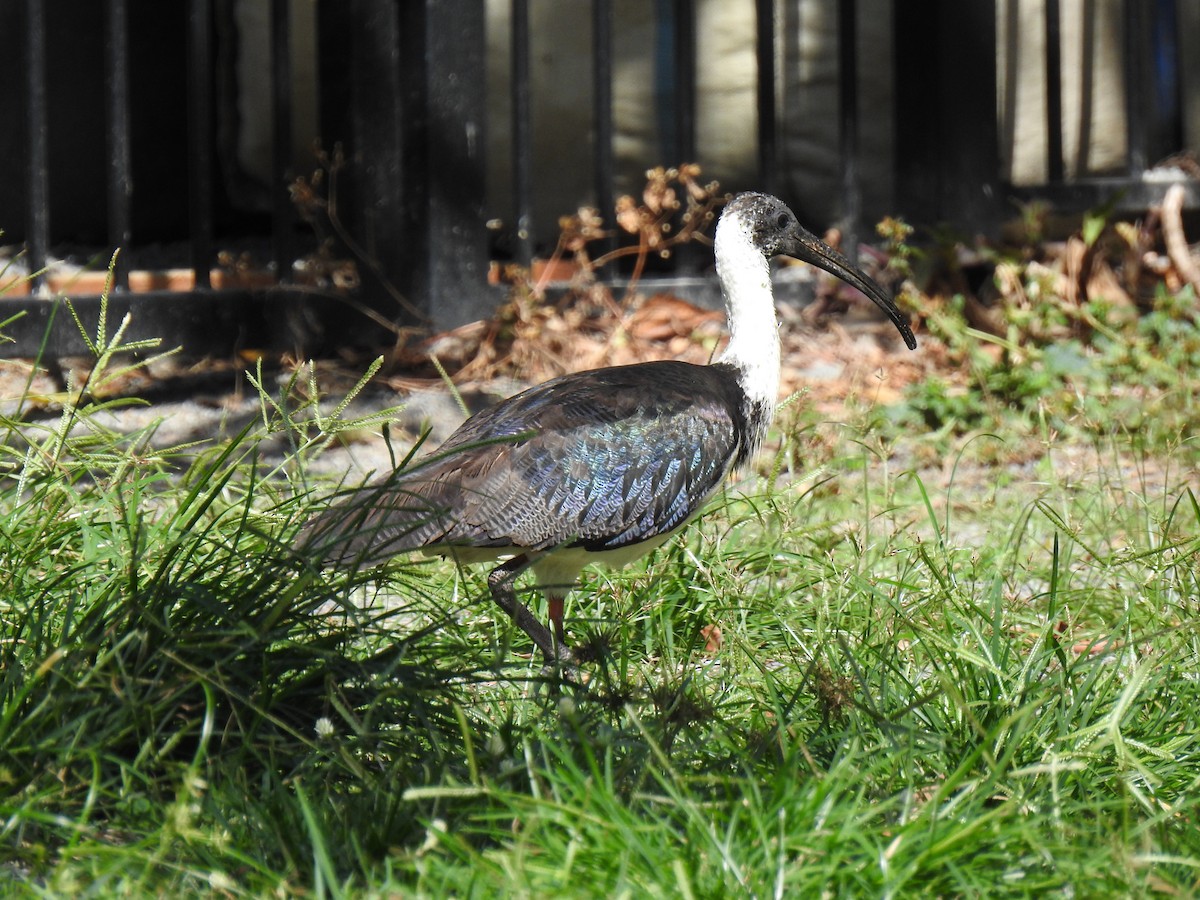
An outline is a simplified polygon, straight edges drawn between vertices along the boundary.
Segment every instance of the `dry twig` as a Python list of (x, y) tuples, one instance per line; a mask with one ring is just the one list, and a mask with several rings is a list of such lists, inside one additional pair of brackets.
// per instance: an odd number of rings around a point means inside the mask
[(1164, 198), (1162, 206), (1162, 227), (1168, 256), (1182, 279), (1191, 284), (1196, 292), (1200, 296), (1200, 271), (1192, 257), (1182, 224), (1182, 209), (1185, 196), (1185, 191), (1182, 185), (1176, 184), (1169, 188)]

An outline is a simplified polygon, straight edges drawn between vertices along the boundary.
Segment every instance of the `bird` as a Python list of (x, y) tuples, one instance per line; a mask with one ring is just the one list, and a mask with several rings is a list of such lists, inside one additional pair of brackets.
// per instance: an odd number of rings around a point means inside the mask
[[(781, 253), (820, 267), (861, 291), (887, 314), (910, 350), (917, 345), (908, 319), (878, 283), (804, 227), (783, 201), (763, 193), (743, 192), (726, 202), (713, 238), (716, 270), (727, 309), (728, 345), (715, 361), (706, 365), (667, 360), (601, 368), (560, 376), (525, 390), (468, 418), (432, 455), (359, 487), (312, 517), (298, 537), (304, 556), (325, 566), (377, 566), (411, 550), (450, 556), (463, 563), (495, 562), (487, 580), (491, 597), (543, 654), (548, 666), (574, 663), (563, 624), (565, 600), (586, 565), (623, 566), (662, 545), (699, 514), (730, 473), (748, 464), (764, 441), (777, 404), (782, 350), (771, 285), (770, 260)], [(546, 599), (552, 632), (516, 595), (515, 581), (530, 569)]]

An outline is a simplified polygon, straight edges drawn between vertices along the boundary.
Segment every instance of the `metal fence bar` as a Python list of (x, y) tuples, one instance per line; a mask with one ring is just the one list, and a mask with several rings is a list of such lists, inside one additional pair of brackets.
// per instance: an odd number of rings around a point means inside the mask
[[(668, 8), (670, 19), (668, 23), (670, 47), (670, 102), (674, 105), (670, 116), (662, 117), (671, 124), (665, 148), (666, 154), (665, 164), (675, 165), (697, 161), (696, 129), (697, 41), (695, 0), (671, 0)], [(674, 249), (667, 264), (675, 275), (692, 275), (706, 263), (698, 245), (686, 243)]]
[(212, 131), (213, 109), (212, 84), (212, 16), (211, 0), (190, 0), (188, 29), (189, 118), (188, 161), (189, 183), (189, 211), (192, 263), (195, 273), (195, 284), (198, 289), (211, 287), (211, 266), (213, 254), (213, 150)]
[(842, 198), (844, 229), (842, 237), (842, 251), (852, 260), (857, 256), (857, 233), (862, 215), (862, 194), (859, 171), (858, 84), (857, 71), (857, 0), (842, 0), (838, 9), (838, 38), (839, 138)]
[(672, 7), (672, 58), (674, 82), (674, 108), (673, 124), (674, 128), (671, 164), (696, 161), (696, 31), (695, 12), (692, 0), (674, 0)]
[[(346, 164), (337, 177), (334, 214), (358, 247), (344, 251), (354, 258), (362, 281), (358, 297), (389, 319), (403, 315), (395, 296), (411, 294), (426, 251), (426, 236), (419, 224), (428, 204), (424, 187), (405, 178), (411, 162), (420, 160), (420, 116), (404, 117), (426, 89), (420, 78), (408, 78), (409, 67), (422, 67), (423, 47), (420, 27), (402, 28), (400, 19), (423, 14), (423, 4), (388, 0), (320, 3), (317, 8), (323, 93), (320, 112), (323, 145), (330, 154), (340, 145)], [(361, 320), (347, 324), (361, 328), (368, 324)]]
[(512, 0), (511, 28), (512, 130), (513, 185), (515, 205), (517, 261), (527, 266), (533, 257), (534, 237), (532, 230), (532, 126), (530, 72), (530, 30), (528, 0)]
[(1146, 68), (1144, 64), (1145, 42), (1145, 0), (1126, 0), (1124, 6), (1125, 16), (1124, 43), (1126, 102), (1126, 121), (1128, 149), (1128, 175), (1140, 176), (1148, 167), (1146, 97)]
[(106, 119), (108, 158), (107, 181), (108, 213), (108, 240), (113, 249), (120, 249), (114, 274), (114, 290), (128, 290), (128, 255), (132, 238), (131, 223), (132, 179), (131, 168), (128, 21), (127, 0), (108, 0), (106, 23), (106, 56), (107, 115)]
[(27, 74), (26, 93), (28, 136), (28, 160), (26, 170), (28, 192), (26, 249), (29, 268), (33, 276), (30, 287), (36, 291), (45, 280), (41, 274), (47, 263), (50, 239), (49, 209), (48, 140), (46, 75), (46, 36), (43, 0), (26, 0), (26, 22)]
[(461, 47), (483, 47), (486, 42), (486, 13), (483, 3), (447, 3), (443, 0), (425, 0), (422, 56), (426, 89), (427, 127), (421, 131), (422, 151), (406, 178), (422, 178), (428, 186), (427, 212), (423, 217), (428, 240), (426, 288), (417, 295), (428, 299), (430, 326), (437, 330), (456, 327), (489, 314), (492, 306), (487, 285), (489, 265), (488, 236), (485, 224), (486, 162), (485, 139), (486, 97), (478, 86), (487, 79), (483, 53), (462, 53)]
[(1044, 0), (1046, 111), (1047, 145), (1047, 180), (1052, 184), (1062, 183), (1065, 175), (1064, 162), (1062, 120), (1062, 78), (1061, 23), (1059, 0)]
[(282, 283), (290, 278), (294, 252), (292, 233), (294, 210), (288, 188), (293, 162), (291, 158), (293, 111), (290, 27), (290, 0), (272, 0), (271, 9), (272, 145), (272, 182), (270, 186), (272, 201), (272, 256), (276, 278)]
[[(593, 0), (593, 113), (595, 185), (595, 202), (602, 218), (608, 222), (615, 212), (614, 188), (615, 178), (612, 75), (613, 9), (612, 0)], [(611, 237), (603, 241), (606, 248), (616, 243)]]
[(974, 230), (988, 231), (1006, 212), (1001, 194), (998, 125), (996, 113), (996, 0), (942, 0), (904, 5), (904, 12), (894, 17), (896, 162), (895, 185), (897, 211), (914, 221), (931, 223), (943, 220), (966, 224)]
[(1158, 0), (1153, 5), (1154, 10), (1152, 22), (1148, 30), (1146, 55), (1150, 74), (1153, 121), (1148, 137), (1150, 152), (1148, 162), (1152, 163), (1183, 148), (1182, 74), (1180, 66), (1181, 50), (1177, 0)]
[(757, 105), (757, 136), (759, 177), (764, 190), (770, 193), (777, 193), (779, 177), (778, 121), (777, 108), (776, 35), (777, 29), (775, 0), (756, 0), (756, 43), (757, 77), (756, 97)]

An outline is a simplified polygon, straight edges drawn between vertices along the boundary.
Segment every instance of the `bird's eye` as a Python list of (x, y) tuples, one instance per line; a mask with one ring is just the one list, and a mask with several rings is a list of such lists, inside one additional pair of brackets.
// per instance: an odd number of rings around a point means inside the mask
[(789, 216), (785, 213), (780, 212), (778, 215), (776, 221), (777, 228), (783, 229), (787, 228), (789, 224)]

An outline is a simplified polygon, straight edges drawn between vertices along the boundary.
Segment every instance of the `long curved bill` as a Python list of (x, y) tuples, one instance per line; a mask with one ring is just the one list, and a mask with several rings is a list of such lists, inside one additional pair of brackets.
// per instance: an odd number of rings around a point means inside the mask
[(787, 246), (781, 248), (781, 252), (821, 268), (862, 292), (887, 314), (899, 331), (907, 347), (912, 350), (916, 349), (917, 344), (907, 316), (901, 312), (883, 288), (841, 254), (806, 229), (799, 227)]

